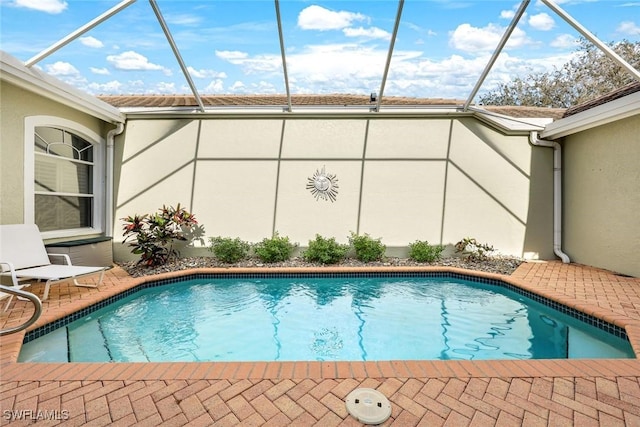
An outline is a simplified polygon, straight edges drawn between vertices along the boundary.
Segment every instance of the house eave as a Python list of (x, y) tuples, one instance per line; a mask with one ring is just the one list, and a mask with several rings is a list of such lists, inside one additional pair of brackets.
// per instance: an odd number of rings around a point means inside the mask
[(26, 67), (21, 61), (3, 51), (0, 51), (0, 79), (16, 86), (83, 112), (110, 123), (124, 123), (125, 115), (118, 109), (53, 77), (46, 74), (35, 68)]
[(513, 117), (489, 111), (483, 108), (475, 107), (469, 107), (468, 110), (472, 112), (477, 119), (494, 128), (499, 130), (507, 135), (527, 134), (532, 131), (542, 131), (547, 124), (552, 122), (553, 118), (527, 117)]
[(639, 114), (640, 114), (640, 92), (636, 92), (622, 98), (591, 108), (587, 110), (565, 118), (560, 119), (546, 126), (544, 131), (539, 134), (544, 139), (553, 140), (597, 127)]
[(284, 104), (270, 106), (230, 106), (208, 107), (203, 111), (199, 111), (196, 106), (182, 107), (121, 107), (120, 110), (130, 119), (148, 119), (146, 120), (189, 117), (195, 118), (256, 119), (414, 119), (429, 117), (434, 118), (453, 118), (474, 117), (492, 127), (506, 134), (524, 134), (534, 130), (541, 131), (547, 123), (551, 122), (552, 118), (515, 118), (491, 112), (481, 109), (469, 109), (465, 111), (462, 106), (454, 105), (435, 105), (427, 106), (421, 105), (383, 106), (377, 111), (371, 106), (362, 105), (328, 106), (295, 106), (289, 112)]
[(134, 107), (120, 108), (126, 115), (128, 119), (148, 119), (193, 117), (200, 118), (227, 118), (248, 119), (253, 118), (270, 119), (313, 119), (317, 118), (332, 119), (414, 118), (429, 116), (448, 117), (461, 114), (458, 106), (435, 106), (431, 107), (417, 106), (395, 106), (385, 107), (376, 112), (373, 106), (361, 105), (348, 105), (294, 106), (289, 112), (285, 105), (273, 105), (271, 106), (228, 106), (208, 107), (203, 111), (199, 111), (195, 106), (185, 107), (171, 107), (167, 108), (153, 107)]

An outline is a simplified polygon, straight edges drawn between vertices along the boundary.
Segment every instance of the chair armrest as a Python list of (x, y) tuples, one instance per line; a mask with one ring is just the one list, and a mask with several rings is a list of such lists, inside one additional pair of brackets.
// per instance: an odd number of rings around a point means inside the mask
[[(19, 286), (18, 281), (13, 263), (0, 261), (0, 265), (3, 275), (11, 273), (10, 274), (13, 286)], [(8, 266), (8, 270), (7, 270), (3, 267), (1, 266)]]
[(65, 261), (65, 265), (72, 265), (70, 258), (68, 255), (68, 254), (46, 253), (50, 258), (53, 257), (63, 257)]

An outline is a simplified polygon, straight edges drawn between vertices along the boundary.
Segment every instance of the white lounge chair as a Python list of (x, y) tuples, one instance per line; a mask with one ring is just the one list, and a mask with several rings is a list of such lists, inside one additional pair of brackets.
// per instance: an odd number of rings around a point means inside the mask
[[(37, 225), (33, 224), (13, 224), (11, 225), (0, 225), (0, 271), (2, 276), (10, 276), (13, 286), (21, 286), (19, 282), (38, 281), (46, 281), (43, 297), (43, 301), (48, 298), (50, 286), (53, 284), (71, 281), (77, 286), (90, 287), (98, 287), (102, 282), (106, 267), (73, 266), (68, 254), (55, 254), (47, 253)], [(82, 284), (77, 281), (78, 278), (99, 273), (98, 284)], [(50, 263), (50, 257), (62, 257), (65, 263), (64, 265)]]

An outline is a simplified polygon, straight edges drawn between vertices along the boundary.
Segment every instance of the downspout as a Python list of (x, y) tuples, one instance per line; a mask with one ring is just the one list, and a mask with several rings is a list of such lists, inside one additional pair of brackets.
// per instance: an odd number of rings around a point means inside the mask
[(553, 193), (553, 222), (554, 234), (553, 243), (554, 253), (561, 259), (563, 263), (570, 263), (570, 259), (568, 255), (562, 251), (562, 167), (561, 146), (558, 142), (539, 139), (537, 131), (530, 132), (530, 142), (535, 146), (549, 147), (554, 149), (553, 168), (553, 184), (554, 188)]
[(124, 131), (124, 123), (117, 123), (117, 127), (107, 132), (106, 145), (107, 155), (106, 162), (106, 177), (105, 212), (105, 233), (107, 237), (113, 237), (113, 214), (114, 209), (113, 205), (114, 195), (114, 159), (115, 137)]

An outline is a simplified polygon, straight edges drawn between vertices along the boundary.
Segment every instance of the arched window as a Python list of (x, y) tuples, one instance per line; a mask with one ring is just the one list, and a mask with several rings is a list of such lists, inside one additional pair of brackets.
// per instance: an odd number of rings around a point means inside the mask
[[(25, 163), (33, 165), (32, 173), (25, 173), (25, 184), (28, 189), (25, 193), (25, 216), (31, 216), (45, 237), (62, 237), (102, 232), (103, 228), (103, 204), (102, 151), (103, 146), (98, 135), (80, 125), (63, 119), (39, 116), (31, 117), (26, 132), (31, 134), (30, 152), (25, 148)], [(32, 188), (28, 188), (28, 182), (32, 182)]]

